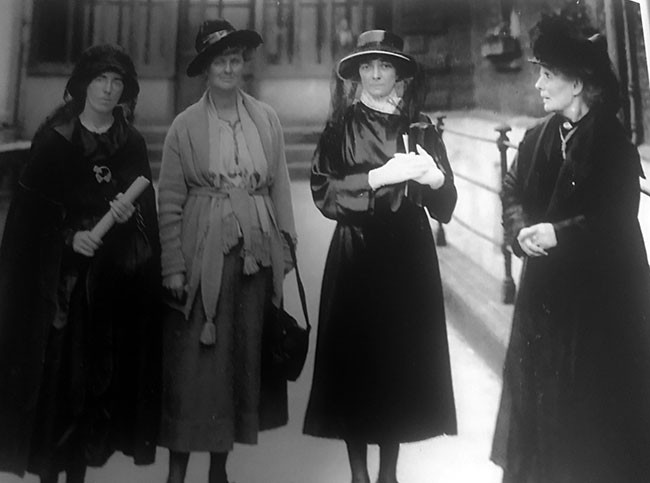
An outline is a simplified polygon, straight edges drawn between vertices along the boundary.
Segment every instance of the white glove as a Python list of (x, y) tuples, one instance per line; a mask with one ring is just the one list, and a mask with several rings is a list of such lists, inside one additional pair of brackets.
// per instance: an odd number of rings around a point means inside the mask
[(444, 184), (445, 180), (444, 174), (438, 167), (431, 155), (417, 143), (416, 148), (418, 153), (417, 156), (426, 160), (429, 166), (426, 172), (421, 176), (414, 179), (417, 183), (430, 186), (432, 189), (437, 190)]
[(373, 190), (375, 190), (383, 186), (398, 184), (410, 180), (414, 180), (424, 175), (430, 167), (429, 163), (424, 157), (416, 155), (412, 153), (396, 153), (394, 157), (389, 160), (382, 166), (369, 171), (368, 176), (368, 182)]

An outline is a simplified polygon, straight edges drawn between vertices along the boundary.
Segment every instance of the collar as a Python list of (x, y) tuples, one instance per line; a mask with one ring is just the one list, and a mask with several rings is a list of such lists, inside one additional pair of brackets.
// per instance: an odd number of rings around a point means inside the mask
[(385, 97), (378, 99), (371, 96), (366, 90), (362, 90), (359, 100), (365, 105), (370, 108), (387, 114), (398, 114), (400, 110), (399, 106), (402, 99), (397, 94), (395, 88)]

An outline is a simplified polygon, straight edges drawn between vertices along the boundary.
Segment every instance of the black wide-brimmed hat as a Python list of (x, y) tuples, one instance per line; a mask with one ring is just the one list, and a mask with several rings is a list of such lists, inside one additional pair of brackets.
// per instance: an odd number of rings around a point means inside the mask
[(135, 68), (130, 56), (120, 46), (107, 44), (88, 47), (80, 56), (66, 85), (64, 97), (70, 97), (78, 101), (85, 99), (86, 94), (89, 83), (96, 77), (105, 72), (115, 72), (121, 76), (124, 84), (124, 88), (119, 103), (135, 101), (139, 92), (139, 85)]
[(401, 37), (391, 32), (384, 30), (370, 30), (360, 34), (357, 41), (357, 45), (354, 51), (340, 60), (337, 67), (337, 74), (343, 79), (359, 79), (359, 74), (358, 69), (361, 62), (365, 59), (379, 55), (390, 57), (392, 63), (393, 63), (400, 78), (408, 78), (413, 76), (417, 70), (417, 64), (413, 57), (403, 52), (403, 47), (404, 43)]
[(237, 30), (227, 21), (223, 19), (216, 19), (214, 20), (207, 20), (203, 22), (198, 31), (195, 43), (195, 47), (197, 54), (193, 60), (188, 65), (186, 72), (189, 77), (195, 77), (203, 72), (207, 63), (213, 58), (229, 47), (238, 46), (242, 46), (248, 48), (257, 48), (263, 41), (261, 37), (257, 32), (250, 30)]

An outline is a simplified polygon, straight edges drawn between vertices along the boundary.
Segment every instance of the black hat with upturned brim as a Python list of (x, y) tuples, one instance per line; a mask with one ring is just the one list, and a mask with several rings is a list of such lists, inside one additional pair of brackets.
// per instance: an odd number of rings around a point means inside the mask
[(339, 77), (345, 80), (359, 80), (359, 65), (366, 59), (370, 57), (383, 56), (389, 57), (392, 63), (393, 63), (400, 78), (406, 78), (413, 77), (417, 70), (417, 64), (413, 57), (403, 52), (403, 47), (404, 43), (401, 37), (391, 32), (384, 30), (370, 30), (359, 35), (356, 48), (352, 53), (346, 56), (339, 61), (336, 71)]
[(250, 30), (237, 30), (227, 21), (223, 19), (218, 19), (214, 20), (206, 20), (201, 26), (198, 31), (195, 43), (195, 47), (197, 54), (193, 60), (188, 65), (186, 72), (188, 77), (194, 77), (201, 74), (204, 70), (207, 63), (229, 47), (240, 46), (247, 48), (255, 48), (264, 42), (261, 37), (257, 32)]

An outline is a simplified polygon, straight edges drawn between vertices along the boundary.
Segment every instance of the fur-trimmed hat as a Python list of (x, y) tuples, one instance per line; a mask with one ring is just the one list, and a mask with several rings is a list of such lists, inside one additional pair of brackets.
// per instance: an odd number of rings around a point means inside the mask
[(66, 85), (64, 98), (71, 98), (78, 102), (85, 99), (88, 86), (94, 78), (105, 72), (115, 72), (121, 76), (124, 84), (124, 88), (119, 103), (129, 103), (135, 101), (139, 93), (139, 85), (135, 68), (130, 56), (120, 46), (108, 44), (90, 46), (80, 56)]
[(237, 30), (227, 21), (223, 19), (217, 19), (215, 20), (206, 20), (200, 27), (195, 40), (195, 47), (197, 54), (188, 66), (186, 72), (189, 77), (194, 77), (201, 74), (204, 70), (206, 65), (209, 61), (229, 47), (238, 46), (242, 46), (248, 48), (257, 48), (263, 41), (261, 37), (257, 32), (250, 30)]
[(579, 79), (588, 86), (599, 91), (599, 97), (603, 104), (614, 109), (618, 109), (619, 101), (619, 84), (607, 51), (606, 39), (593, 28), (581, 28), (565, 16), (555, 15), (544, 15), (531, 31), (533, 56), (530, 61)]
[(359, 78), (359, 66), (364, 59), (381, 55), (389, 57), (396, 68), (397, 73), (400, 78), (406, 78), (413, 77), (417, 70), (417, 64), (413, 57), (403, 52), (403, 47), (404, 43), (402, 38), (392, 32), (384, 30), (370, 30), (359, 35), (356, 48), (352, 53), (346, 56), (339, 61), (336, 71), (339, 77), (346, 80)]

